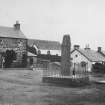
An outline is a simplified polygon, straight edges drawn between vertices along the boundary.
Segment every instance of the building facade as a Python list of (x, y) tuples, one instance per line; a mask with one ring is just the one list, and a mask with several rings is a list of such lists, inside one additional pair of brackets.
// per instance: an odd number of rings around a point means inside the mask
[(76, 64), (81, 64), (81, 62), (85, 62), (87, 65), (87, 70), (90, 71), (91, 71), (92, 67), (92, 64), (105, 62), (105, 57), (102, 56), (99, 52), (92, 50), (89, 48), (82, 49), (78, 47), (80, 46), (75, 47), (77, 46), (74, 46), (74, 50), (71, 52), (71, 56), (73, 65)]
[(29, 52), (30, 52), (37, 55), (37, 59), (38, 63), (41, 61), (46, 61), (47, 60), (53, 62), (57, 61), (60, 62), (61, 58), (61, 44), (57, 41), (52, 41), (42, 40), (32, 39), (28, 39), (28, 48)]
[[(16, 54), (16, 59), (12, 62), (12, 66), (19, 65), (22, 63), (22, 59), (24, 54), (27, 54), (26, 47), (27, 43), (27, 39), (26, 38), (20, 29), (20, 25), (19, 22), (16, 22), (13, 27), (8, 27), (0, 26), (0, 67), (2, 67), (2, 63), (5, 63), (6, 62), (5, 60), (5, 56), (4, 56), (7, 50), (10, 50), (8, 51), (13, 50)], [(3, 61), (4, 58), (4, 62)]]

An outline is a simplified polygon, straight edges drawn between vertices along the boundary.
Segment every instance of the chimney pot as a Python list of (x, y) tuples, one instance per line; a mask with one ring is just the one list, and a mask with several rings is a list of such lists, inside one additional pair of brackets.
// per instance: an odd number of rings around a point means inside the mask
[(87, 44), (84, 49), (86, 50), (90, 50), (89, 44)]
[(78, 45), (74, 45), (74, 49), (79, 49), (81, 47)]
[(16, 21), (15, 25), (14, 23), (14, 27), (16, 30), (20, 30), (20, 25), (19, 21)]
[(101, 47), (98, 47), (98, 52), (101, 52)]

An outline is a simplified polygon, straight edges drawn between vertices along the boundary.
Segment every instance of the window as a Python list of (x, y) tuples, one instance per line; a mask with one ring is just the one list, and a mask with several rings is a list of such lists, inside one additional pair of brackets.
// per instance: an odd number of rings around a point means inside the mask
[(77, 53), (75, 56), (76, 57), (78, 57)]

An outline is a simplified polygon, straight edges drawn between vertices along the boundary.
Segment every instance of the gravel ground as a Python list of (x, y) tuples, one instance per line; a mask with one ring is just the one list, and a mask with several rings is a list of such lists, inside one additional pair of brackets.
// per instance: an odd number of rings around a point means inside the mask
[(0, 105), (105, 105), (105, 85), (103, 84), (97, 84), (91, 83), (93, 84), (83, 87), (74, 87), (76, 88), (70, 87), (62, 87), (44, 83), (41, 82), (42, 71), (21, 70), (1, 70), (0, 73)]

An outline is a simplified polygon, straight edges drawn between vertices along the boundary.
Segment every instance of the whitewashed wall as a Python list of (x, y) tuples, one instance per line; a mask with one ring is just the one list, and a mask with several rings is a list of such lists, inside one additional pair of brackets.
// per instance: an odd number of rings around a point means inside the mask
[[(76, 63), (82, 63), (80, 62), (84, 61), (88, 64), (87, 68), (88, 66), (88, 71), (90, 71), (92, 66), (92, 62), (91, 62), (84, 56), (79, 52), (76, 50), (71, 54), (71, 56), (73, 64)], [(77, 58), (76, 56), (77, 54)]]
[(57, 53), (60, 57), (61, 55), (61, 50), (47, 50), (40, 49), (42, 55), (43, 54), (47, 54), (47, 51), (50, 51), (51, 56), (52, 55), (56, 55)]

